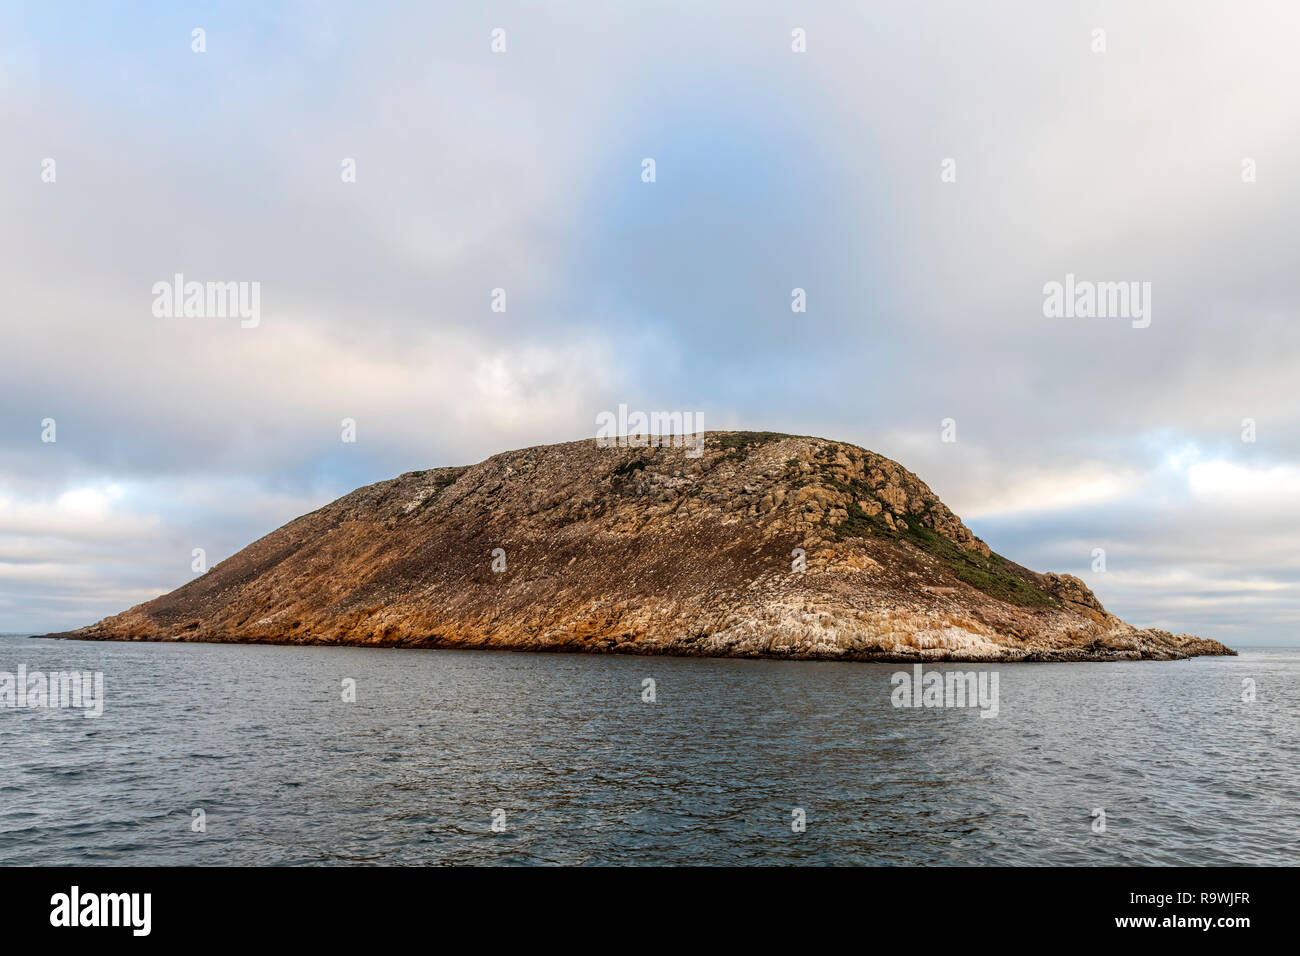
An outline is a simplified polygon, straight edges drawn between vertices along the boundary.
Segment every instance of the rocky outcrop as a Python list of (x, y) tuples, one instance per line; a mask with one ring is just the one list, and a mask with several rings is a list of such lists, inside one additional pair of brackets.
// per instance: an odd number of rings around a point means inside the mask
[(1083, 582), (1070, 575), (1039, 575), (992, 552), (919, 479), (895, 462), (855, 446), (829, 440), (764, 433), (710, 433), (699, 458), (680, 447), (599, 447), (591, 440), (505, 452), (472, 466), (413, 472), (363, 488), (280, 528), (175, 591), (63, 637), (117, 640), (270, 642), (873, 660), (1086, 660), (1165, 659), (1232, 652), (1216, 641), (1129, 626), (1105, 611)]
[(1110, 626), (1121, 624), (1120, 620), (1104, 609), (1095, 596), (1078, 577), (1067, 574), (1058, 575), (1050, 572), (1043, 575), (1042, 581), (1044, 589), (1064, 606), (1100, 624)]

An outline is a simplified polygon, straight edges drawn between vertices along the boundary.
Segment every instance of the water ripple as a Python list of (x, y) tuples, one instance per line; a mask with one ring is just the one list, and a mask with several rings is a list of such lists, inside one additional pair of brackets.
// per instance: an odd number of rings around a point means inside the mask
[[(995, 864), (1295, 864), (1300, 811), (1296, 758), (1300, 744), (1300, 650), (1245, 651), (1240, 658), (1157, 663), (999, 665), (1001, 708), (993, 720), (969, 710), (896, 710), (889, 702), (894, 665), (710, 660), (324, 648), (109, 644), (0, 638), (0, 669), (103, 671), (107, 705), (98, 720), (67, 711), (1, 710), (0, 863), (103, 864)], [(1246, 676), (1261, 689), (1254, 703), (1239, 699)], [(657, 703), (640, 700), (645, 677), (656, 679)], [(356, 680), (356, 703), (342, 701), (344, 678)], [(194, 832), (194, 810), (203, 810), (205, 830)], [(491, 828), (497, 810), (504, 811), (504, 833)]]

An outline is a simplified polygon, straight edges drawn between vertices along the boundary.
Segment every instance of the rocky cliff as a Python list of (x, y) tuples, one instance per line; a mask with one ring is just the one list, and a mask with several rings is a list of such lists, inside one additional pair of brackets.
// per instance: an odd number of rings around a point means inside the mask
[(846, 443), (770, 433), (713, 432), (696, 458), (680, 447), (599, 447), (592, 439), (498, 454), (477, 465), (419, 471), (364, 487), (269, 534), (189, 583), (168, 594), (63, 637), (124, 640), (268, 642), (871, 660), (1067, 660), (1165, 659), (1234, 652), (1212, 640), (1129, 626), (1106, 611), (1079, 578), (1030, 571), (990, 551), (917, 477), (889, 459)]

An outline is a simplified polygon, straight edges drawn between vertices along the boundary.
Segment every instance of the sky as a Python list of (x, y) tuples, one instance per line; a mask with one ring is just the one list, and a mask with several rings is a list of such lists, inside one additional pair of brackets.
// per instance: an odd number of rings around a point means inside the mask
[[(847, 440), (895, 459), (920, 476), (993, 549), (1035, 570), (1077, 573), (1124, 620), (1244, 646), (1300, 644), (1300, 239), (1300, 7), (1288, 2), (1020, 3), (514, 2), (45, 4), (0, 6), (0, 633), (78, 628), (186, 583), (199, 547), (211, 563), (356, 487), (415, 469), (475, 462), (504, 449), (593, 437), (597, 414), (618, 408), (698, 411), (707, 427), (770, 430)], [(259, 282), (259, 319), (157, 315), (155, 282)], [(1045, 286), (1080, 281), (1149, 283), (1149, 325), (1123, 315), (1047, 315)]]

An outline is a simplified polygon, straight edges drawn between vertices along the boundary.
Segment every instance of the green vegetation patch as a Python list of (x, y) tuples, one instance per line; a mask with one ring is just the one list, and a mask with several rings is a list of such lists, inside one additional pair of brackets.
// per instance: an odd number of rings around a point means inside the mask
[(866, 486), (855, 480), (849, 484), (828, 479), (823, 482), (855, 497), (846, 508), (848, 517), (833, 529), (837, 540), (853, 537), (879, 536), (908, 541), (946, 564), (960, 580), (1003, 602), (1019, 606), (1055, 606), (1058, 602), (1037, 587), (1027, 573), (1000, 555), (993, 553), (986, 557), (978, 552), (966, 549), (926, 526), (924, 522), (925, 515), (908, 515), (894, 520), (903, 524), (905, 530), (892, 529), (885, 523), (883, 512), (869, 516), (856, 501), (875, 499)]
[(978, 552), (966, 549), (921, 524), (914, 515), (904, 518), (908, 530), (906, 537), (919, 547), (944, 561), (962, 581), (1003, 602), (1020, 606), (1054, 606), (1057, 602), (1050, 596), (1039, 589), (1011, 562), (995, 552), (986, 557)]
[(711, 436), (711, 440), (715, 442), (717, 446), (725, 450), (734, 449), (741, 450), (789, 437), (785, 434), (768, 431), (740, 431)]

